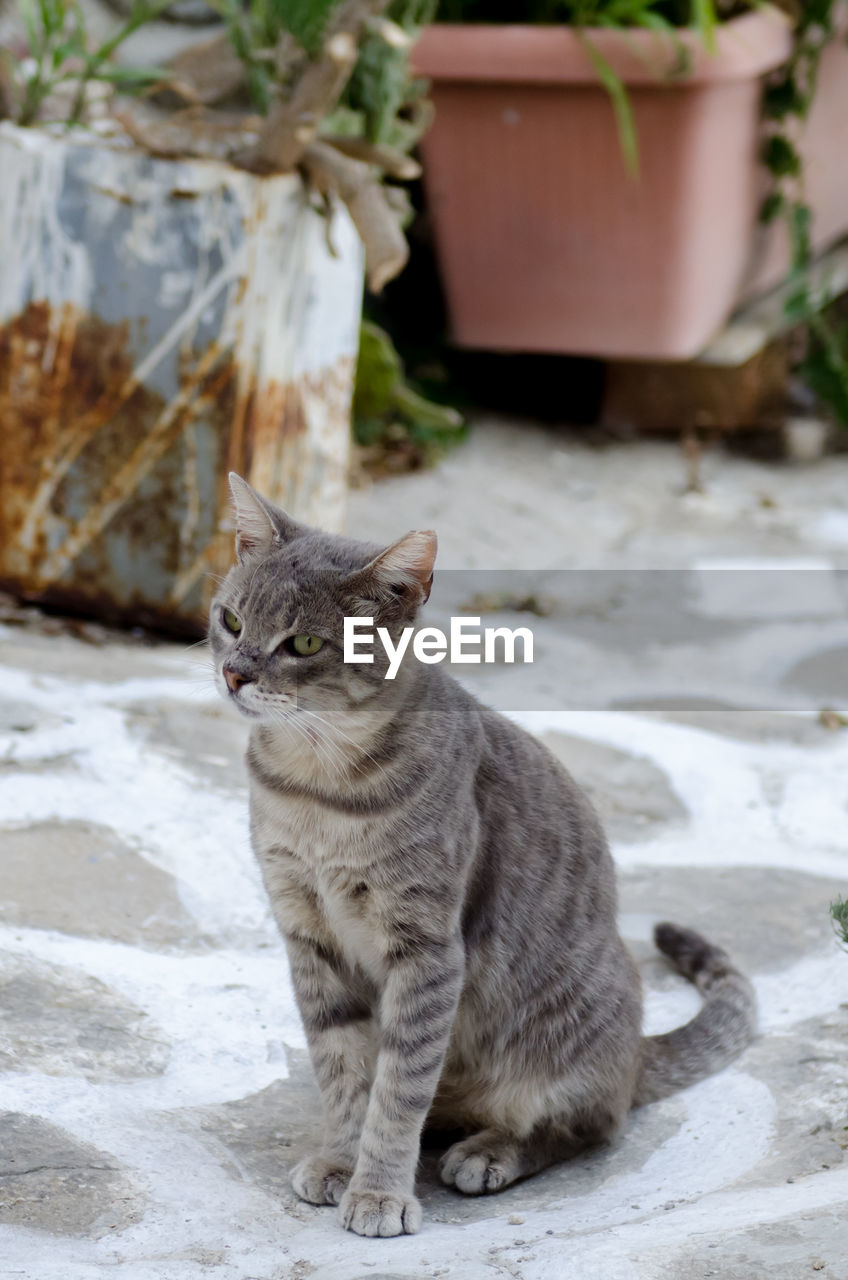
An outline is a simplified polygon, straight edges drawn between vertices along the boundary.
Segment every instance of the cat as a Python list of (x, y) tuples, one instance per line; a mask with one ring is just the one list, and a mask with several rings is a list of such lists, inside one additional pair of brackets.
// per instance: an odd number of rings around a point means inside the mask
[(598, 818), (580, 788), (541, 742), (477, 700), (439, 667), (405, 659), (394, 681), (384, 679), (389, 658), (375, 644), (372, 663), (342, 661), (343, 617), (371, 616), (394, 637), (413, 621), (430, 592), (437, 545), (433, 532), (412, 532), (386, 548), (319, 531), (290, 519), (233, 472), (237, 560), (212, 601), (209, 636), (218, 690), (252, 723), (248, 749), (251, 837), (272, 908), (287, 947), (293, 985), (324, 1107), (323, 1140), (291, 1173), (294, 1191), (309, 1203), (339, 1205), (342, 1226), (367, 1237), (415, 1233), (422, 1220), (414, 1185), (423, 1125), (465, 1132), (440, 1160), (440, 1179), (466, 1195), (492, 1192), (618, 1133), (629, 1109), (695, 1082), (738, 1056), (754, 1035), (753, 988), (722, 951), (688, 929), (661, 923), (655, 943), (698, 988), (705, 1002), (693, 1021), (665, 1035), (642, 1037), (639, 974), (617, 931), (615, 869)]

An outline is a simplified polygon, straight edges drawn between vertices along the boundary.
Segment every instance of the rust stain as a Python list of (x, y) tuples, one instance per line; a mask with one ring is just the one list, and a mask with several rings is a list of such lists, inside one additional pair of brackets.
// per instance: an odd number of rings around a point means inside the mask
[[(46, 552), (45, 530), (33, 508), (37, 490), (46, 477), (61, 474), (69, 439), (84, 419), (93, 399), (100, 399), (103, 388), (124, 383), (132, 366), (124, 350), (126, 336), (64, 306), (56, 316), (47, 303), (31, 303), (22, 314), (0, 330), (0, 420), (4, 428), (3, 448), (0, 452), (0, 483), (4, 499), (0, 511), (0, 562), (5, 572), (30, 572)], [(127, 411), (137, 413), (146, 394), (140, 390), (134, 403), (127, 403)]]
[[(31, 498), (27, 517), (21, 529), (20, 546), (34, 552), (37, 533), (58, 488), (80, 454), (104, 427), (124, 417), (124, 411), (132, 418), (148, 395), (135, 378), (128, 352), (128, 322), (105, 326), (95, 317), (79, 314), (72, 308), (64, 308), (66, 325), (73, 324), (73, 344), (66, 370), (67, 380), (62, 382), (62, 368), (45, 368), (49, 344), (40, 363), (40, 373), (26, 377), (36, 399), (35, 410), (40, 413), (45, 381), (51, 389), (45, 406), (45, 430), (39, 433), (45, 447), (40, 451), (38, 479)], [(48, 327), (52, 326), (52, 316), (46, 304), (31, 304), (12, 326), (19, 324), (26, 330), (31, 314)], [(10, 375), (12, 380), (22, 372), (26, 362), (16, 362), (13, 352), (10, 362)], [(44, 335), (31, 337), (28, 351), (32, 355), (44, 341)], [(78, 412), (69, 413), (69, 400), (79, 407)]]
[(136, 203), (135, 198), (126, 192), (119, 191), (109, 188), (92, 184), (92, 190), (110, 197), (123, 204), (131, 206)]
[(195, 394), (219, 361), (220, 352), (213, 343), (202, 355), (192, 376), (184, 381), (177, 396), (165, 406), (142, 434), (140, 442), (122, 465), (104, 472), (104, 483), (99, 495), (60, 546), (51, 553), (38, 569), (38, 577), (44, 585), (58, 579), (78, 555), (106, 526), (117, 511), (123, 506), (158, 459), (171, 445), (203, 400)]
[[(236, 469), (286, 505), (313, 491), (322, 463), (318, 445), (347, 430), (352, 374), (350, 359), (290, 383), (261, 381), (234, 363), (232, 352), (211, 345), (201, 352), (182, 351), (179, 391), (168, 402), (136, 379), (127, 323), (110, 324), (66, 306), (33, 303), (0, 330), (0, 421), (4, 430), (0, 458), (0, 582), (26, 596), (78, 612), (186, 631), (199, 629), (218, 578), (233, 562), (226, 472)], [(199, 448), (214, 449), (215, 492), (200, 490)], [(130, 581), (123, 572), (128, 555), (131, 561)]]
[[(88, 600), (98, 613), (147, 616), (157, 608), (135, 584), (122, 581), (103, 533), (113, 520), (129, 547), (154, 552), (174, 573), (188, 554), (180, 539), (181, 484), (172, 478), (181, 433), (200, 413), (219, 439), (226, 440), (232, 413), (233, 365), (215, 349), (201, 355), (170, 404), (145, 387), (136, 384), (127, 395), (133, 367), (126, 325), (107, 325), (93, 317), (35, 302), (0, 331), (0, 421), (3, 425), (3, 447), (0, 451), (0, 580), (33, 598), (48, 598), (75, 609)], [(138, 494), (138, 485), (155, 469), (155, 499)], [(104, 610), (104, 597), (111, 598), (113, 607)]]

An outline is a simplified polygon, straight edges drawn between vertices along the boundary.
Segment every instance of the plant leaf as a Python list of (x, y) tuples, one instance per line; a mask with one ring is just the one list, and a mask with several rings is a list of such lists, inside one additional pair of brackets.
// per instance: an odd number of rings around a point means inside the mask
[(801, 169), (800, 156), (792, 143), (784, 135), (775, 134), (768, 138), (763, 149), (763, 160), (770, 171), (777, 177), (790, 176), (798, 176)]
[(267, 0), (267, 9), (269, 17), (276, 28), (276, 34), (283, 30), (288, 31), (310, 58), (315, 58), (321, 50), (323, 38), (333, 11), (339, 5), (339, 0)]
[(578, 32), (584, 48), (603, 86), (610, 96), (615, 114), (623, 157), (626, 169), (632, 178), (639, 175), (639, 153), (636, 129), (629, 98), (626, 88), (621, 80), (597, 48), (584, 33)]

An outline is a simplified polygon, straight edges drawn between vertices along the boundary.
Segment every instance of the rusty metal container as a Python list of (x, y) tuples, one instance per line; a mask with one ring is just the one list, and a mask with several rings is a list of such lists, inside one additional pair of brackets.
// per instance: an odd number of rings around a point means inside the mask
[(343, 208), (329, 221), (312, 206), (297, 175), (257, 177), (212, 160), (159, 160), (120, 143), (1, 124), (0, 140), (0, 585), (25, 596), (119, 620), (196, 630), (203, 625), (214, 575), (225, 571), (233, 555), (226, 474), (234, 468), (296, 517), (332, 529), (341, 527), (349, 451), (349, 421), (363, 283), (363, 252), (356, 232)]

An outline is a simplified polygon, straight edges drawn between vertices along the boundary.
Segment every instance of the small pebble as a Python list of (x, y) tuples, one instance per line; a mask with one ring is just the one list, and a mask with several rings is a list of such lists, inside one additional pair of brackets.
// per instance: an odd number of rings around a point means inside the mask
[(525, 1218), (521, 1216), (516, 1214), (511, 1214), (508, 1219), (508, 1223), (511, 1225), (521, 1225), (525, 1222)]

